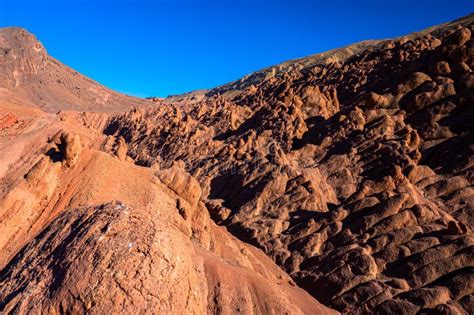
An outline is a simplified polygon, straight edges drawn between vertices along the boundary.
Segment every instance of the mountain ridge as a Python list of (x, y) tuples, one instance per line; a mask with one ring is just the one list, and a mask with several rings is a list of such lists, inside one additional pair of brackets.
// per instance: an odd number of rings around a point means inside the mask
[[(145, 106), (150, 104), (145, 100), (124, 95), (114, 91), (81, 74), (48, 55), (43, 45), (29, 32), (22, 28), (15, 27), (0, 29), (0, 49), (3, 53), (0, 62), (2, 66), (0, 92), (0, 98), (6, 100), (20, 95), (25, 103), (49, 112), (64, 110), (111, 111), (119, 111), (136, 106)], [(11, 90), (15, 92), (12, 97)]]
[(240, 83), (166, 99), (140, 100), (120, 95), (83, 78), (48, 56), (45, 49), (29, 34), (17, 29), (14, 35), (0, 31), (0, 153), (0, 266), (0, 311), (19, 313), (42, 312), (101, 313), (105, 311), (159, 313), (345, 313), (468, 314), (474, 312), (474, 210), (474, 138), (473, 131), (474, 67), (473, 15), (409, 37), (388, 40), (339, 60), (324, 61), (325, 55), (310, 56), (306, 66), (297, 67), (292, 60), (270, 76), (260, 71)]

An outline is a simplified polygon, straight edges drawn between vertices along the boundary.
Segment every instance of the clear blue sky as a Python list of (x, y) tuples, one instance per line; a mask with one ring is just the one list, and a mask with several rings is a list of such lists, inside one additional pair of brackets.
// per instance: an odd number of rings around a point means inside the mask
[(34, 33), (44, 44), (51, 55), (82, 73), (115, 90), (138, 96), (161, 96), (217, 86), (239, 78), (256, 70), (284, 61), (328, 50), (366, 39), (374, 39), (398, 36), (461, 17), (474, 11), (474, 1), (440, 0), (400, 0), (396, 1), (342, 0), (321, 1), (235, 0), (208, 1), (200, 0), (111, 1), (101, 0), (44, 1), (0, 0), (0, 26), (21, 26)]

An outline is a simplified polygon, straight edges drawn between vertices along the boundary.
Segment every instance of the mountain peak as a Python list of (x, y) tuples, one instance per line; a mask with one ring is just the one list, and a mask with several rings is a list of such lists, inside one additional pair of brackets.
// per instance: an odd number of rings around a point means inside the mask
[(98, 111), (114, 111), (128, 109), (138, 105), (145, 105), (152, 102), (128, 96), (113, 91), (82, 75), (48, 55), (47, 51), (41, 42), (32, 34), (25, 29), (17, 27), (0, 28), (0, 100), (18, 99), (21, 104), (40, 108), (48, 112), (56, 112), (61, 110)]
[(47, 64), (48, 56), (45, 48), (36, 38), (36, 37), (23, 28), (13, 27), (0, 29), (0, 63), (2, 66), (0, 70), (0, 79), (1, 77), (0, 87), (9, 88), (16, 88), (28, 79), (28, 76), (36, 74), (45, 69)]

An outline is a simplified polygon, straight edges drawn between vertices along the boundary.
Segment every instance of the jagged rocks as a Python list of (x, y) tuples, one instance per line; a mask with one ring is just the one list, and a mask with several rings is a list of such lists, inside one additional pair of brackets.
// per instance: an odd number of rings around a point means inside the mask
[(186, 168), (203, 186), (203, 200), (210, 209), (212, 218), (242, 239), (261, 248), (317, 299), (343, 312), (358, 314), (376, 312), (472, 312), (472, 290), (453, 296), (455, 279), (461, 279), (463, 287), (472, 271), (471, 243), (472, 199), (472, 129), (469, 124), (471, 95), (472, 41), (470, 31), (472, 20), (468, 19), (462, 26), (456, 25), (370, 47), (337, 62), (333, 60), (318, 64), (304, 61), (298, 66), (274, 68), (271, 76), (256, 74), (234, 85), (252, 88), (232, 91), (225, 87), (210, 92), (210, 97), (183, 110), (193, 116), (192, 126), (211, 126), (215, 136), (210, 140), (203, 135), (189, 142), (191, 131), (183, 132), (175, 124), (161, 118), (158, 109), (144, 114), (151, 123), (165, 125), (166, 132), (145, 139), (127, 119), (121, 121), (114, 135), (123, 135), (132, 146), (131, 156), (148, 151), (148, 162), (183, 160)]
[(221, 224), (231, 215), (232, 211), (228, 208), (222, 205), (223, 201), (224, 200), (213, 199), (215, 200), (210, 200), (206, 205), (209, 211), (211, 217), (217, 224)]
[(125, 161), (127, 157), (128, 147), (128, 146), (123, 138), (124, 137), (120, 137), (116, 146), (115, 154), (119, 160), (124, 161)]
[(302, 91), (301, 99), (302, 101), (302, 109), (307, 117), (317, 116), (321, 116), (325, 118), (328, 118), (339, 111), (339, 102), (337, 98), (337, 91), (333, 88), (329, 89), (323, 93), (320, 90), (319, 86), (313, 86), (307, 85)]

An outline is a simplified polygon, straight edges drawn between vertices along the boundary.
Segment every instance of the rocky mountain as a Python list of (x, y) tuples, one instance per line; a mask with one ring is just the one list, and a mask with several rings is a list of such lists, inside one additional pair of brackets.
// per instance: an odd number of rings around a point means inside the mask
[(0, 100), (0, 178), (0, 312), (25, 313), (67, 312), (234, 313), (329, 313), (337, 311), (350, 314), (472, 314), (474, 310), (474, 108), (474, 15), (393, 40), (368, 41), (268, 68), (218, 88), (162, 99), (139, 100), (117, 94), (79, 75), (47, 56), (42, 45), (22, 29), (0, 30), (2, 93)]
[(129, 109), (135, 106), (146, 106), (148, 101), (124, 95), (113, 91), (82, 75), (76, 71), (64, 65), (49, 55), (43, 45), (31, 34), (20, 28), (2, 28), (0, 32), (0, 99), (9, 102), (16, 101), (24, 105), (30, 105), (38, 107), (47, 112), (55, 112), (62, 110), (95, 111), (118, 112)]

